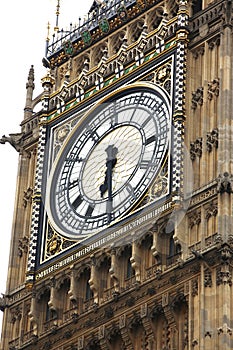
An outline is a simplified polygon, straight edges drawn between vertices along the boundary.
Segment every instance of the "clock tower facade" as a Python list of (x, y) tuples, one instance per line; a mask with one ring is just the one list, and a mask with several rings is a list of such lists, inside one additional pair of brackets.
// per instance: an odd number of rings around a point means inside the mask
[(74, 350), (99, 350), (231, 349), (233, 340), (232, 264), (233, 241), (232, 236), (233, 151), (232, 138), (232, 86), (233, 76), (232, 3), (226, 0), (176, 0), (114, 0), (110, 1), (95, 1), (82, 25), (70, 27), (69, 33), (57, 30), (52, 42), (47, 43), (46, 56), (42, 61), (48, 72), (42, 80), (42, 93), (33, 99), (34, 69), (30, 69), (28, 77), (25, 114), (20, 133), (2, 137), (1, 143), (10, 142), (19, 153), (19, 172), (6, 292), (0, 300), (3, 315), (1, 350), (39, 349)]

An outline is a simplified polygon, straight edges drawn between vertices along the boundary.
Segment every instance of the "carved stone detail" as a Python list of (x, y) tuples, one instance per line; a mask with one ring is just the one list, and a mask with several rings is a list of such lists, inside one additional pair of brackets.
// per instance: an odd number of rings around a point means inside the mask
[(192, 280), (192, 295), (193, 297), (197, 295), (198, 295), (198, 280), (196, 279), (194, 280)]
[(12, 315), (11, 322), (14, 323), (17, 321), (15, 320), (21, 320), (22, 316), (22, 309), (20, 307), (16, 307), (15, 309), (11, 311), (12, 313)]
[(218, 212), (218, 207), (217, 203), (211, 202), (208, 204), (209, 205), (205, 207), (205, 216), (206, 220), (210, 220), (208, 219), (213, 216), (216, 217)]
[(6, 299), (5, 295), (2, 295), (2, 297), (0, 297), (0, 311), (4, 311), (6, 307)]
[(170, 302), (172, 309), (173, 307), (173, 310), (179, 309), (180, 307), (180, 305), (186, 305), (187, 303), (185, 295), (181, 292), (178, 292), (171, 302), (171, 304)]
[(124, 343), (125, 347), (126, 348), (130, 350), (133, 350), (134, 349), (133, 346), (132, 342), (129, 335), (128, 329), (125, 327), (120, 329), (122, 339)]
[(191, 228), (196, 225), (199, 225), (201, 221), (201, 211), (194, 211), (189, 214), (188, 215), (189, 223), (189, 227)]
[(24, 238), (19, 239), (18, 248), (18, 253), (19, 257), (22, 257), (24, 253), (27, 253), (28, 252), (29, 238), (26, 236), (22, 237)]
[(218, 129), (216, 128), (211, 131), (212, 132), (207, 133), (206, 142), (206, 148), (208, 152), (211, 152), (213, 149), (213, 147), (217, 149), (218, 147)]
[(232, 327), (231, 329), (225, 322), (223, 325), (223, 326), (218, 328), (217, 331), (218, 335), (225, 334), (229, 334), (231, 336), (233, 333)]
[(204, 91), (203, 87), (198, 87), (196, 91), (192, 92), (192, 97), (191, 104), (192, 102), (191, 108), (195, 110), (199, 104), (201, 107), (203, 104), (203, 89)]
[(233, 175), (228, 173), (229, 172), (224, 172), (224, 173), (219, 175), (217, 179), (217, 189), (218, 193), (222, 194), (226, 192), (228, 193), (232, 193), (233, 191)]
[(164, 88), (165, 88), (166, 91), (170, 93), (171, 87), (171, 64), (169, 61), (167, 64), (160, 67), (155, 71), (154, 82)]
[(24, 135), (26, 135), (23, 133), (11, 133), (13, 134), (9, 134), (9, 136), (5, 136), (4, 134), (0, 140), (0, 144), (5, 144), (7, 142), (18, 152), (20, 152), (22, 148), (23, 144)]
[(135, 312), (132, 318), (132, 319), (129, 320), (128, 326), (130, 330), (136, 329), (138, 327), (142, 325), (142, 320), (140, 315), (136, 313)]
[(225, 264), (223, 267), (218, 268), (217, 273), (216, 281), (217, 285), (224, 284), (228, 284), (230, 287), (232, 284), (232, 275), (230, 271), (229, 270)]
[(219, 96), (219, 79), (217, 78), (208, 83), (207, 96), (208, 99), (211, 100), (212, 100), (214, 96), (217, 97)]
[(29, 202), (30, 205), (32, 201), (33, 189), (29, 187), (25, 192), (24, 190), (23, 203), (24, 208), (26, 208)]
[(197, 339), (193, 339), (192, 342), (192, 347), (196, 347), (194, 346), (198, 345), (198, 340)]
[(85, 348), (86, 350), (99, 349), (99, 340), (94, 337), (92, 337), (94, 338), (90, 340)]
[(198, 156), (200, 158), (202, 155), (202, 138), (197, 138), (195, 141), (190, 143), (190, 157), (193, 162)]
[(221, 257), (221, 266), (218, 268), (217, 273), (217, 281), (216, 279), (217, 285), (224, 284), (228, 284), (230, 287), (232, 284), (232, 275), (230, 265), (233, 256), (233, 252), (231, 248), (226, 244), (225, 245), (221, 247), (220, 251)]
[(212, 50), (216, 47), (220, 45), (220, 36), (218, 36), (213, 38), (208, 42), (208, 46), (210, 50)]
[(192, 51), (192, 52), (194, 59), (196, 59), (200, 56), (203, 56), (205, 51), (204, 45), (203, 45), (199, 47)]
[(212, 287), (212, 277), (211, 270), (207, 268), (206, 268), (204, 272), (204, 286), (207, 287)]

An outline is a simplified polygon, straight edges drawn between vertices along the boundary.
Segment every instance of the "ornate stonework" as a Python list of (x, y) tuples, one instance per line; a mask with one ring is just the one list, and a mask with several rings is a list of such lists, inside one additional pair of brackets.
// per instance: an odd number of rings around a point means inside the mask
[[(19, 152), (19, 171), (7, 285), (7, 290), (0, 299), (0, 310), (4, 312), (1, 350), (126, 350), (143, 349), (147, 350), (188, 349), (231, 349), (232, 335), (231, 317), (233, 313), (232, 284), (233, 235), (232, 230), (232, 207), (233, 177), (231, 173), (232, 145), (232, 54), (232, 3), (226, 0), (211, 1), (161, 0), (117, 0), (109, 1), (95, 0), (83, 24), (71, 25), (68, 33), (57, 30), (53, 41), (49, 42), (43, 63), (48, 71), (42, 81), (42, 93), (34, 99), (34, 67), (30, 68), (26, 89), (26, 106), (20, 132), (1, 137), (0, 144), (9, 143)], [(70, 136), (81, 124), (84, 116), (102, 99), (106, 101), (119, 89), (126, 91), (131, 84), (152, 88), (168, 102), (171, 116), (169, 145), (158, 170), (153, 162), (147, 165), (156, 173), (150, 186), (146, 184), (141, 198), (130, 212), (123, 213), (121, 219), (97, 233), (93, 240), (91, 235), (82, 241), (65, 236), (63, 232), (58, 233), (50, 217), (46, 191), (52, 166), (56, 164)], [(75, 177), (63, 186), (75, 187), (78, 181)], [(143, 139), (143, 148), (150, 146), (152, 139)], [(142, 112), (142, 124), (149, 125)], [(162, 145), (156, 140), (159, 153)], [(162, 111), (158, 104), (158, 117)], [(93, 125), (90, 121), (88, 132)], [(190, 180), (190, 172), (195, 180)]]

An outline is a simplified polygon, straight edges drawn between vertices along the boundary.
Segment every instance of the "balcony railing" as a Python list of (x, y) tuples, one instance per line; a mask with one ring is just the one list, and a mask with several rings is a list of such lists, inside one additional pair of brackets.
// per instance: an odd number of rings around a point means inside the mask
[(61, 29), (55, 34), (53, 34), (53, 38), (52, 43), (47, 46), (46, 53), (47, 58), (52, 55), (61, 49), (65, 43), (69, 40), (73, 42), (81, 38), (83, 32), (87, 31), (91, 31), (99, 27), (100, 20), (106, 19), (108, 20), (112, 18), (117, 15), (119, 9), (123, 6), (127, 9), (129, 7), (134, 4), (136, 4), (136, 0), (115, 0), (113, 1), (108, 1), (105, 6), (97, 7), (87, 15), (87, 19), (84, 20), (83, 24), (81, 24), (81, 20), (79, 17), (79, 23), (74, 25), (71, 24), (69, 29), (65, 30)]
[(177, 253), (171, 256), (167, 257), (167, 266), (171, 267), (169, 266), (176, 264), (180, 259), (181, 255), (180, 251), (179, 253)]
[(159, 268), (160, 264), (155, 264), (151, 266), (147, 268), (146, 267), (145, 276), (144, 280), (148, 280), (154, 278), (158, 275), (158, 271), (162, 271)]
[(78, 311), (77, 308), (74, 308), (70, 309), (64, 312), (63, 315), (63, 322), (65, 323), (71, 320), (75, 320), (76, 319), (78, 315)]

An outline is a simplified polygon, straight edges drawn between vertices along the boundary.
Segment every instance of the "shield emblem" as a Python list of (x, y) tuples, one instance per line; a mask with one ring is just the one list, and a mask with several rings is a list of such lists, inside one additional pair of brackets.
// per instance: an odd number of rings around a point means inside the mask
[(107, 19), (101, 19), (99, 22), (99, 26), (101, 31), (104, 33), (108, 33), (110, 29), (109, 23)]
[(91, 43), (92, 39), (91, 33), (87, 30), (83, 32), (82, 33), (81, 35), (85, 45), (89, 45)]
[(65, 53), (69, 55), (72, 55), (73, 51), (73, 46), (71, 41), (66, 41), (63, 46), (64, 48)]

